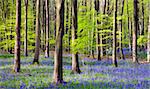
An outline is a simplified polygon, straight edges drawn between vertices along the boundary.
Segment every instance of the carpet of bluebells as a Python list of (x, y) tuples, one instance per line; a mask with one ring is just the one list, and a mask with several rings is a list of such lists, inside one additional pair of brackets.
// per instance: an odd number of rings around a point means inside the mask
[(17, 74), (12, 72), (13, 62), (13, 58), (0, 58), (0, 89), (150, 89), (150, 64), (140, 64), (140, 65), (132, 63), (130, 60), (118, 60), (119, 67), (117, 68), (112, 65), (112, 61), (110, 60), (101, 60), (103, 61), (90, 60), (87, 58), (82, 59), (82, 62), (80, 59), (80, 68), (82, 72), (81, 74), (71, 74), (71, 58), (69, 57), (64, 57), (63, 60), (63, 67), (64, 81), (68, 82), (61, 85), (57, 86), (52, 83), (53, 77), (53, 67), (54, 59), (52, 58), (47, 58), (47, 59), (43, 57), (40, 58), (40, 65), (31, 65), (32, 63), (33, 57), (28, 57), (26, 58), (22, 58), (21, 63), (21, 73), (17, 73)]

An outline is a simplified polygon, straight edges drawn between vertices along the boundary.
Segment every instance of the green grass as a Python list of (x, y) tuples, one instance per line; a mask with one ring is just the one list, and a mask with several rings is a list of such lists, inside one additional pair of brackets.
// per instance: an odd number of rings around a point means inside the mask
[(13, 58), (15, 56), (12, 54), (0, 54), (0, 58)]

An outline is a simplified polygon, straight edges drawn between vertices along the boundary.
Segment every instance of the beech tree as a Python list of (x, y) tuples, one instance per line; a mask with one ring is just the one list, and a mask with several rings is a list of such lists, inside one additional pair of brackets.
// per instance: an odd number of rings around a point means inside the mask
[(27, 38), (28, 34), (27, 36), (28, 23), (28, 0), (24, 0), (25, 4), (25, 29), (24, 34), (25, 32), (24, 39), (24, 56), (28, 56), (28, 40), (27, 42), (28, 36)]
[(40, 45), (40, 0), (35, 1), (37, 2), (36, 5), (36, 37), (35, 50), (34, 58), (33, 63), (34, 65), (35, 63), (39, 64), (39, 59)]
[(21, 0), (16, 0), (16, 38), (15, 42), (16, 40), (15, 45), (15, 52), (14, 57), (15, 55), (14, 62), (14, 67), (13, 68), (14, 72), (20, 72), (20, 65), (21, 67), (20, 62), (20, 50), (21, 40), (20, 42), (21, 33), (20, 35), (21, 29)]
[(133, 51), (132, 49), (133, 62), (137, 62), (138, 64), (137, 53), (137, 38), (138, 24), (138, 0), (134, 0), (134, 4), (133, 2), (134, 6), (134, 13), (133, 18), (134, 16), (133, 23), (134, 21), (133, 25), (134, 23), (133, 27), (134, 25), (133, 32), (133, 37), (132, 42), (133, 40), (132, 45)]
[[(78, 24), (77, 19), (77, 0), (72, 0), (72, 45), (76, 44), (75, 43), (76, 38), (77, 40), (77, 28), (78, 30), (77, 22)], [(78, 58), (78, 52), (73, 53), (75, 52), (73, 52), (72, 55), (72, 72), (75, 73), (81, 73), (79, 66), (79, 58), (78, 60), (79, 56)]]
[(126, 1), (122, 0), (121, 9), (121, 13), (120, 14), (121, 18), (120, 23), (120, 35), (119, 33), (120, 37), (119, 47), (120, 45), (119, 49), (120, 47), (120, 59), (125, 59), (124, 56), (122, 46), (123, 46), (122, 41), (122, 36), (123, 26), (123, 22), (122, 18), (123, 20), (124, 7), (124, 2)]
[(47, 0), (45, 1), (46, 11), (46, 45), (45, 56), (46, 58), (49, 57), (49, 0)]
[(117, 65), (116, 52), (116, 47), (117, 49), (116, 40), (117, 42), (116, 38), (117, 24), (117, 0), (115, 0), (114, 5), (114, 17), (113, 21), (114, 19), (113, 24), (113, 52), (112, 56), (113, 62), (116, 67), (119, 65)]
[(63, 41), (62, 43), (64, 31), (64, 0), (55, 0), (56, 2), (55, 1), (56, 5), (56, 38), (55, 49), (54, 64), (54, 75), (53, 77), (54, 83), (59, 84), (59, 83), (63, 83), (63, 70), (62, 59), (63, 61), (62, 57), (62, 53), (63, 47), (62, 49)]
[[(95, 9), (98, 17), (99, 12), (100, 14), (100, 10), (99, 3), (100, 3), (99, 0), (95, 0)], [(100, 48), (101, 50), (100, 46), (98, 46), (96, 47), (97, 53), (97, 60), (101, 60), (101, 52)], [(96, 43), (99, 44), (100, 44), (100, 33), (98, 33), (96, 35)], [(97, 21), (96, 24), (97, 26), (99, 23), (98, 18), (96, 21)], [(98, 32), (100, 29), (96, 28), (97, 33)]]

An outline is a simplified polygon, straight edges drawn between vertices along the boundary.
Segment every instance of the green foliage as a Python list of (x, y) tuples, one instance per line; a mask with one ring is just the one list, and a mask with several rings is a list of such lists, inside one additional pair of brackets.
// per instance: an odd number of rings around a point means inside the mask
[(138, 37), (140, 38), (137, 39), (137, 44), (140, 46), (144, 46), (147, 42), (147, 36), (146, 35), (142, 35)]
[[(71, 48), (72, 52), (78, 52), (82, 54), (87, 53), (91, 50), (96, 50), (96, 46), (105, 46), (106, 48), (110, 48), (112, 47), (112, 43), (113, 37), (112, 39), (113, 19), (113, 1), (110, 1), (109, 6), (110, 4), (109, 9), (107, 6), (105, 14), (103, 14), (103, 9), (104, 8), (100, 7), (100, 13), (96, 13), (95, 8), (94, 1), (87, 0), (86, 6), (83, 1), (84, 0), (79, 0), (78, 3), (78, 32), (77, 30), (78, 39), (74, 41), (76, 42), (75, 43), (71, 45)], [(16, 5), (16, 1), (14, 0), (14, 2), (9, 0), (1, 0), (0, 3), (0, 42), (0, 49), (7, 50), (10, 48), (14, 49), (15, 43), (15, 39), (16, 33), (15, 35)], [(127, 47), (127, 46), (132, 38), (131, 36), (130, 38), (131, 31), (132, 33), (133, 28), (128, 29), (128, 15), (130, 23), (133, 19), (133, 1), (131, 0), (127, 0), (129, 1), (125, 1), (124, 8), (123, 16), (120, 16), (121, 8), (121, 2), (118, 6), (118, 12), (117, 21), (118, 25), (117, 38), (117, 43), (120, 43), (119, 34), (122, 34), (122, 39), (123, 47)], [(28, 11), (28, 49), (29, 51), (33, 51), (35, 47), (35, 30), (34, 28), (35, 10), (33, 10), (33, 1), (29, 0)], [(71, 31), (71, 24), (72, 26), (71, 20), (72, 16), (71, 15), (71, 1), (67, 0), (69, 12), (67, 12), (66, 7), (65, 8), (64, 25), (66, 31), (66, 26), (68, 26), (68, 32), (65, 31), (65, 34), (63, 40), (63, 45), (64, 49), (70, 48), (69, 43), (69, 38), (71, 38), (71, 35), (69, 31)], [(148, 24), (148, 18), (147, 20), (149, 13), (148, 5), (150, 1), (150, 0), (143, 0), (144, 10), (145, 11), (144, 16), (145, 35), (143, 36), (138, 35), (138, 46), (141, 46), (146, 45), (147, 39), (147, 34), (146, 36)], [(52, 13), (52, 11), (56, 5), (51, 2), (54, 2), (54, 0), (50, 0), (50, 37), (49, 42), (51, 47), (55, 47), (55, 38), (54, 34), (55, 24), (55, 14), (54, 10)], [(21, 5), (22, 10), (21, 41), (21, 49), (23, 49), (24, 39), (24, 34), (25, 26), (24, 28), (25, 22), (24, 23), (25, 15), (25, 3), (26, 2), (22, 1), (22, 7)], [(141, 28), (141, 22), (143, 18), (142, 15), (142, 1), (139, 1), (139, 25)], [(96, 34), (99, 34), (102, 38), (100, 39), (105, 40), (106, 40), (106, 44), (97, 44), (96, 41)], [(45, 45), (45, 33), (41, 35), (41, 45)], [(124, 21), (123, 22), (123, 28), (121, 33), (120, 31), (120, 20)], [(41, 32), (42, 31), (46, 30), (42, 28), (44, 26), (41, 26)], [(66, 18), (67, 13), (68, 15), (68, 19), (66, 19)], [(41, 15), (40, 20), (44, 17)], [(10, 35), (12, 35), (12, 39), (10, 39)], [(43, 25), (43, 21), (41, 21), (42, 25)], [(41, 11), (42, 9), (43, 8), (41, 5)], [(40, 13), (43, 14), (43, 11)], [(99, 31), (95, 30), (99, 29)]]
[[(139, 51), (137, 52), (137, 56), (139, 60), (144, 61), (143, 59), (147, 59), (147, 52), (144, 52), (144, 51)], [(145, 61), (146, 61), (146, 60)]]
[[(2, 9), (2, 13), (0, 13), (0, 38), (2, 39), (0, 43), (0, 48), (4, 50), (8, 50), (9, 48), (13, 48), (14, 51), (15, 41), (15, 35), (16, 37), (15, 28), (16, 16), (15, 12), (16, 14), (15, 7), (16, 9), (15, 2), (14, 0), (14, 4), (12, 1), (4, 2), (7, 0), (4, 0), (3, 4), (0, 0), (0, 5), (4, 6), (4, 8), (1, 8), (0, 6), (0, 12)], [(32, 8), (31, 8), (32, 6), (30, 2), (31, 2), (33, 1), (29, 1), (28, 12), (28, 48), (29, 50), (33, 50), (34, 49), (34, 45), (33, 45), (35, 42), (35, 31), (33, 29), (33, 17)], [(21, 29), (22, 27), (21, 32), (21, 42), (23, 45), (24, 39), (24, 17), (25, 19), (24, 12), (25, 14), (24, 10), (25, 8), (24, 4), (24, 0), (22, 3), (22, 20)], [(6, 17), (5, 19), (4, 16), (5, 12), (7, 16)], [(22, 44), (21, 47), (23, 50), (23, 46)], [(12, 37), (12, 38), (10, 37), (11, 35)]]
[(0, 54), (0, 58), (13, 58), (14, 57), (13, 53), (12, 55), (10, 54)]

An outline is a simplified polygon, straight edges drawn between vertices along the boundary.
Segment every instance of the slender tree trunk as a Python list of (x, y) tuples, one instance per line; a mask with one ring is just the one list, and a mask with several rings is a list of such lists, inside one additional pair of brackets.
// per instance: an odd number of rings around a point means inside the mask
[[(132, 45), (133, 43), (132, 44), (133, 41), (132, 37), (133, 35), (132, 31), (133, 33), (133, 25), (131, 24), (133, 24), (132, 20), (130, 21), (129, 19), (130, 24), (129, 22), (130, 26), (130, 31), (129, 29), (130, 33), (130, 41), (131, 51), (132, 52), (133, 52), (133, 48)], [(131, 53), (131, 54), (132, 57), (132, 53)]]
[[(72, 26), (73, 24), (72, 29), (72, 44), (75, 44), (75, 40), (77, 39), (77, 31), (78, 27), (77, 23), (78, 25), (77, 20), (77, 0), (73, 0), (72, 3)], [(79, 66), (78, 52), (74, 53), (73, 51), (72, 56), (72, 72), (75, 73), (81, 73)]]
[(132, 54), (133, 58), (133, 62), (137, 62), (138, 64), (137, 53), (137, 37), (138, 23), (138, 0), (134, 0), (133, 4), (134, 2), (134, 22), (133, 20), (134, 24), (133, 35), (133, 42), (132, 47), (133, 49)]
[(62, 40), (64, 32), (64, 0), (56, 0), (56, 41), (55, 50), (54, 65), (54, 78), (53, 76), (54, 80), (54, 83), (58, 84), (63, 83), (63, 71), (62, 58), (62, 54), (63, 46), (62, 48), (63, 43)]
[(148, 37), (147, 50), (147, 62), (150, 62), (150, 14), (149, 16), (149, 22), (148, 33)]
[(36, 7), (36, 1), (38, 0), (32, 0), (33, 2), (32, 1), (33, 5), (33, 19), (34, 17), (33, 22), (33, 28), (35, 31), (36, 25), (35, 27), (36, 23), (36, 9), (35, 11)]
[(46, 53), (46, 6), (45, 2), (46, 4), (45, 0), (42, 2), (41, 3), (42, 8), (41, 11), (42, 11), (41, 16), (42, 16), (41, 21), (42, 22), (41, 25), (41, 45), (42, 51), (45, 51)]
[(45, 1), (46, 11), (46, 44), (45, 57), (48, 58), (49, 56), (49, 0), (47, 0)]
[[(143, 11), (145, 10), (144, 7), (144, 0), (141, 0), (141, 11), (142, 9), (141, 13), (142, 11), (141, 22), (141, 27), (140, 29), (139, 27), (140, 33), (138, 34), (143, 35), (144, 35), (144, 28), (145, 30), (144, 25), (145, 24), (144, 21), (145, 21), (144, 16), (145, 12)], [(140, 51), (144, 51), (144, 45), (142, 45), (139, 47)], [(138, 26), (140, 27), (140, 25)]]
[(35, 63), (39, 64), (39, 60), (40, 48), (40, 0), (37, 0), (36, 13), (36, 38), (35, 49), (35, 53), (33, 63), (34, 65)]
[[(14, 19), (13, 14), (14, 16), (13, 10), (11, 13), (12, 19), (11, 17), (12, 21), (11, 23), (11, 27), (10, 31), (11, 29), (10, 34), (11, 32), (10, 37), (11, 42), (13, 39), (13, 34), (12, 36), (13, 29), (13, 25), (14, 25), (13, 21)], [(13, 47), (11, 45), (10, 50), (10, 54), (14, 53), (13, 52)], [(14, 4), (14, 0), (12, 0), (12, 4)], [(0, 39), (0, 41), (1, 41), (1, 40)]]
[(110, 9), (110, 2), (111, 1), (107, 0), (107, 15)]
[[(94, 38), (95, 26), (95, 12), (93, 12), (91, 16), (91, 18), (93, 22), (93, 26), (91, 34), (92, 35), (91, 38), (92, 36), (91, 45), (91, 54), (93, 59), (95, 59), (94, 54)], [(94, 0), (93, 1), (91, 0), (92, 6), (91, 7), (91, 11), (93, 7), (94, 9)]]
[(16, 39), (15, 48), (15, 52), (14, 57), (15, 55), (14, 64), (14, 69), (13, 67), (14, 72), (20, 72), (20, 65), (21, 67), (20, 62), (20, 49), (21, 41), (20, 40), (21, 36), (20, 32), (21, 28), (21, 0), (16, 0)]
[(144, 0), (140, 1), (142, 2), (142, 26), (140, 34), (143, 35), (144, 35), (144, 28), (145, 30), (144, 25), (144, 20), (145, 22), (144, 16), (145, 12), (144, 11)]
[(27, 37), (28, 39), (27, 35), (28, 23), (28, 0), (25, 0), (25, 30), (24, 34), (25, 32), (24, 39), (24, 56), (28, 56), (28, 44)]
[(69, 47), (68, 51), (69, 49), (69, 54), (71, 50), (71, 35), (72, 23), (72, 8), (71, 4), (73, 3), (69, 2), (69, 4), (71, 7), (69, 9), (70, 13), (69, 14), (69, 19), (70, 23), (69, 28), (70, 29), (68, 35), (68, 40), (69, 42), (68, 43)]
[(114, 18), (113, 31), (113, 53), (112, 57), (114, 65), (117, 67), (118, 66), (116, 56), (116, 50), (117, 46), (116, 48), (117, 44), (116, 46), (117, 41), (116, 37), (117, 25), (117, 0), (115, 0), (114, 5)]
[[(65, 26), (66, 24), (65, 33), (68, 34), (68, 39), (69, 37), (69, 30), (70, 32), (69, 27), (69, 23), (68, 25), (69, 21), (69, 1), (67, 0), (65, 0), (65, 9), (66, 17), (65, 15), (66, 22)], [(65, 48), (65, 51), (68, 52), (69, 50), (69, 40), (67, 40), (69, 39), (65, 40), (65, 44), (67, 44), (68, 41), (68, 47)]]
[[(119, 44), (120, 48), (119, 46), (120, 50), (120, 56), (121, 54), (120, 59), (125, 59), (124, 56), (122, 46), (123, 46), (122, 41), (122, 36), (123, 24), (123, 22), (122, 17), (120, 21), (120, 35), (119, 33), (120, 37), (120, 43)], [(122, 0), (122, 1), (121, 14), (121, 18), (123, 15), (124, 9), (124, 0)]]
[[(96, 47), (97, 53), (97, 60), (100, 61), (101, 59), (101, 49), (100, 51), (101, 47), (100, 46), (98, 46)], [(97, 17), (100, 11), (99, 4), (99, 0), (95, 0), (95, 8), (97, 15), (96, 15)], [(98, 33), (96, 33), (96, 43), (99, 45), (100, 43), (100, 34)], [(99, 23), (98, 18), (96, 21), (97, 21), (96, 24), (97, 26)], [(97, 32), (101, 29), (96, 28), (96, 32)]]
[[(55, 15), (54, 16), (54, 38), (56, 41), (56, 8), (55, 6), (54, 11)], [(56, 2), (55, 5), (56, 7)]]
[[(129, 13), (129, 8), (128, 4), (126, 4), (127, 6), (127, 15), (128, 19), (127, 20), (127, 24), (129, 35), (129, 47), (132, 54), (132, 27), (131, 29), (132, 26), (132, 22), (131, 24), (132, 20), (130, 22)], [(126, 3), (128, 3), (128, 0), (126, 0)]]
[[(106, 54), (106, 47), (105, 46), (101, 46), (101, 57), (105, 56)], [(106, 39), (103, 40), (102, 38), (103, 38), (107, 35), (102, 35), (104, 36), (100, 35), (100, 44), (106, 44)], [(103, 1), (102, 1), (104, 5), (103, 6), (103, 10), (102, 8), (103, 12), (102, 10), (104, 16), (106, 13), (106, 0), (105, 0)], [(101, 24), (103, 27), (103, 24), (105, 24), (102, 20)], [(104, 30), (104, 28), (101, 29)], [(104, 17), (103, 19), (105, 19)]]

